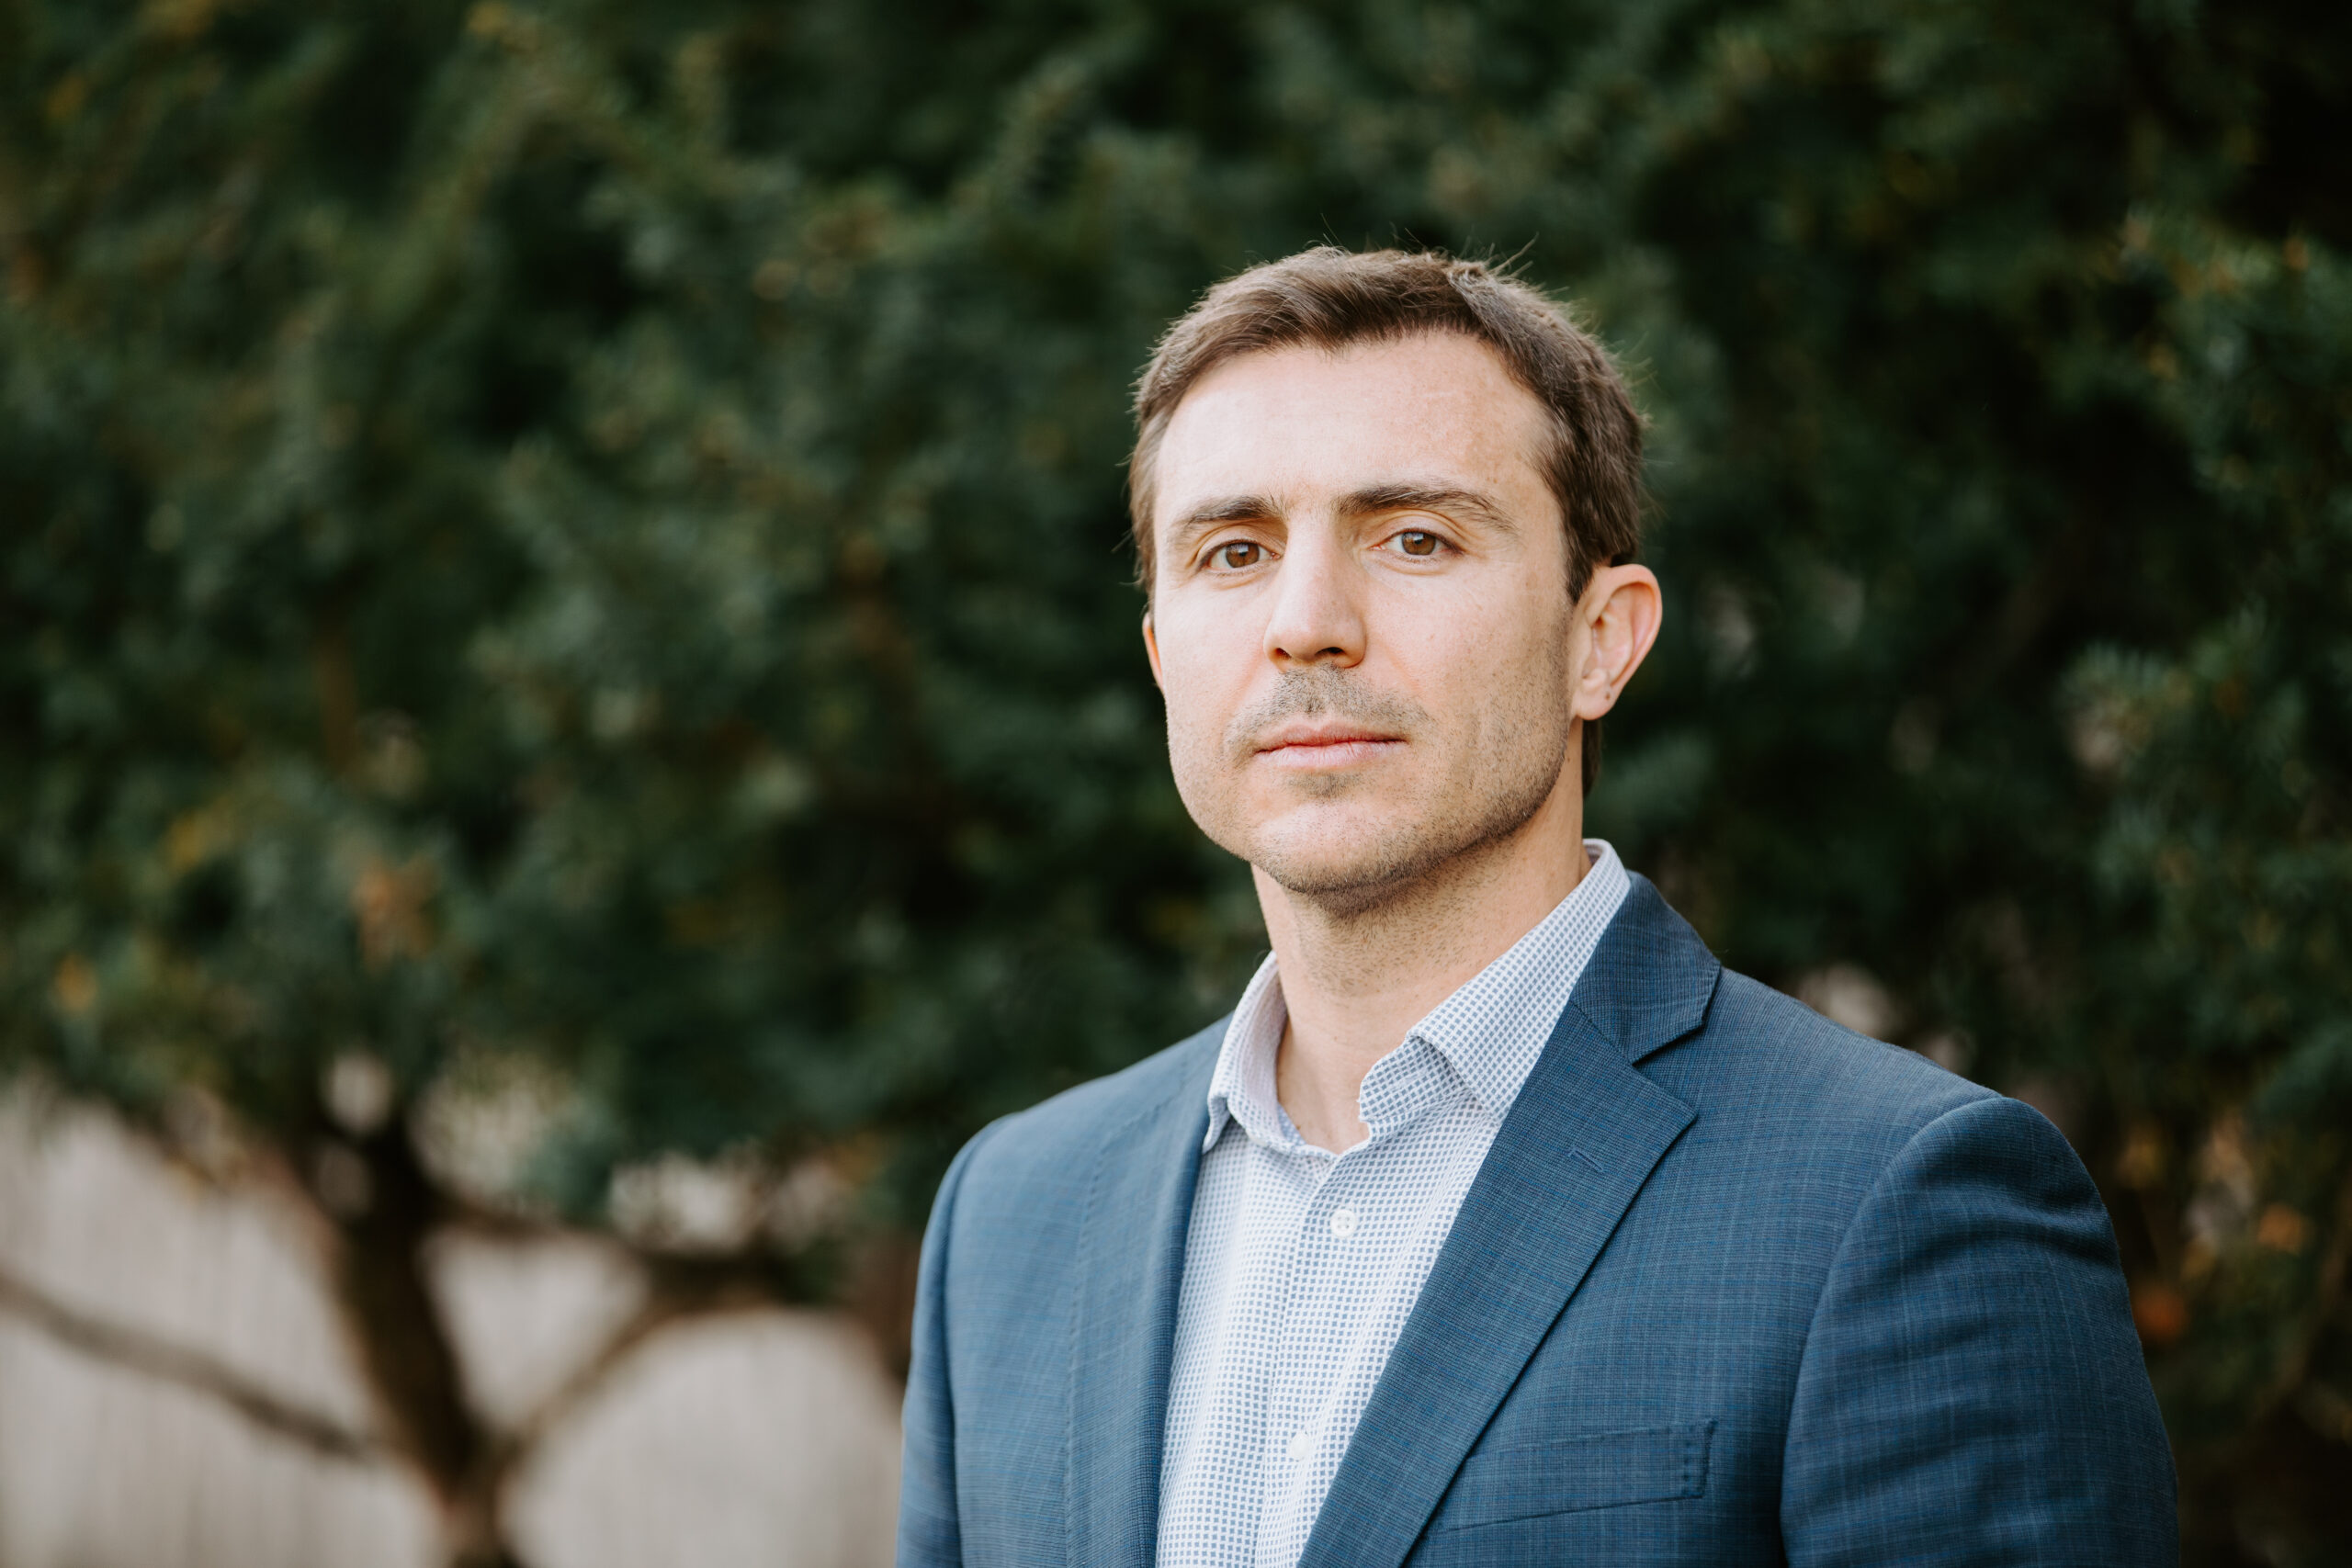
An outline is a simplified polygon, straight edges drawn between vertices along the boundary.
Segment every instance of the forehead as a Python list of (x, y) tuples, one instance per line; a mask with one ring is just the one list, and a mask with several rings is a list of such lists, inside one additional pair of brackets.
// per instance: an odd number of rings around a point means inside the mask
[(1516, 509), (1541, 508), (1549, 498), (1539, 465), (1547, 424), (1543, 407), (1487, 345), (1460, 333), (1432, 333), (1394, 341), (1351, 344), (1336, 350), (1302, 346), (1244, 355), (1218, 367), (1188, 391), (1170, 419), (1156, 457), (1154, 522), (1180, 515), (1207, 498), (1252, 493), (1302, 502), (1406, 478), (1419, 482), (1443, 478), (1492, 492)]

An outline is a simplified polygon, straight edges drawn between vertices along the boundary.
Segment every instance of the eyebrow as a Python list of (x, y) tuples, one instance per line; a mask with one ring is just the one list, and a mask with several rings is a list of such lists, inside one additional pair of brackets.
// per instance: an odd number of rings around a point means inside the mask
[[(1479, 523), (1509, 535), (1517, 535), (1519, 525), (1494, 498), (1481, 491), (1458, 487), (1393, 481), (1355, 491), (1341, 499), (1337, 509), (1341, 516), (1356, 519), (1394, 512), (1418, 510), (1431, 511)], [(1171, 544), (1178, 547), (1201, 534), (1223, 524), (1280, 519), (1290, 508), (1267, 495), (1245, 494), (1213, 499), (1196, 505), (1173, 521), (1168, 531)]]
[(1485, 492), (1455, 487), (1399, 482), (1369, 487), (1351, 493), (1341, 500), (1339, 509), (1341, 515), (1357, 518), (1398, 511), (1430, 511), (1490, 526), (1507, 535), (1517, 535), (1520, 526), (1494, 498)]
[(1237, 495), (1207, 501), (1192, 508), (1172, 522), (1167, 533), (1173, 547), (1180, 548), (1189, 540), (1216, 526), (1229, 523), (1270, 520), (1283, 516), (1287, 509), (1273, 498), (1262, 495)]

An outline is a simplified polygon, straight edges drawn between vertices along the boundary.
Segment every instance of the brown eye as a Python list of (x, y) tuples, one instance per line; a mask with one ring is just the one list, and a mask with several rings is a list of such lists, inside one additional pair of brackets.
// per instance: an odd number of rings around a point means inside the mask
[(1435, 535), (1419, 531), (1408, 531), (1397, 536), (1397, 541), (1404, 554), (1419, 558), (1425, 558), (1434, 554), (1440, 542)]
[(1229, 570), (1241, 570), (1257, 564), (1263, 557), (1262, 547), (1253, 542), (1237, 541), (1219, 546), (1213, 554), (1216, 563)]

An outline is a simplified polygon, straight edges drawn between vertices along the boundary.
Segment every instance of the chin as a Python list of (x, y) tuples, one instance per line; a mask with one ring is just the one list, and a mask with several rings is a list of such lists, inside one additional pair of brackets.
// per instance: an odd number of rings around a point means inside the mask
[(1255, 842), (1245, 857), (1287, 892), (1329, 904), (1371, 907), (1424, 875), (1447, 857), (1426, 824), (1415, 822), (1304, 834), (1270, 833)]

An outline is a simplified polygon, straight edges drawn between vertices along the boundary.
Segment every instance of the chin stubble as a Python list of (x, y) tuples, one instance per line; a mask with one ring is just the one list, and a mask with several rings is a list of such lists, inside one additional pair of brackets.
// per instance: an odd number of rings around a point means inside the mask
[[(1285, 853), (1278, 843), (1227, 843), (1288, 892), (1314, 900), (1336, 918), (1357, 916), (1388, 902), (1445, 866), (1508, 838), (1528, 823), (1558, 784), (1566, 756), (1568, 725), (1540, 694), (1558, 694), (1566, 656), (1563, 637), (1556, 667), (1533, 685), (1521, 685), (1515, 700), (1487, 710), (1490, 720), (1471, 771), (1451, 793), (1453, 809), (1435, 808), (1417, 819), (1401, 822), (1340, 863)], [(1334, 716), (1412, 740), (1430, 732), (1430, 716), (1417, 705), (1360, 685), (1343, 670), (1318, 667), (1286, 672), (1270, 695), (1238, 716), (1226, 731), (1224, 761), (1230, 776), (1250, 763), (1258, 736), (1285, 718)], [(1358, 784), (1353, 777), (1335, 776), (1307, 781), (1312, 793), (1328, 799)]]

